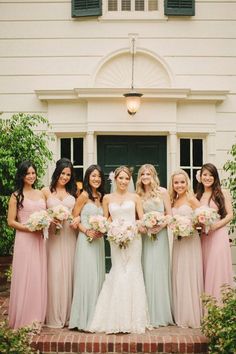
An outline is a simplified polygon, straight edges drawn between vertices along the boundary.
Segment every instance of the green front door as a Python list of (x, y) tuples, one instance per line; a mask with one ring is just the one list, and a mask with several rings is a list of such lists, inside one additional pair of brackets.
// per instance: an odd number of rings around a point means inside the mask
[[(115, 136), (98, 136), (97, 139), (98, 163), (102, 168), (106, 177), (106, 187), (108, 194), (110, 191), (110, 182), (108, 178), (110, 172), (115, 170), (119, 165), (125, 165), (133, 168), (133, 175), (134, 183), (136, 182), (137, 174), (139, 167), (147, 162), (154, 165), (158, 173), (162, 186), (166, 186), (167, 178), (167, 165), (166, 136), (121, 136), (117, 135)], [(106, 242), (106, 267), (108, 271), (110, 267), (110, 251), (108, 242)]]

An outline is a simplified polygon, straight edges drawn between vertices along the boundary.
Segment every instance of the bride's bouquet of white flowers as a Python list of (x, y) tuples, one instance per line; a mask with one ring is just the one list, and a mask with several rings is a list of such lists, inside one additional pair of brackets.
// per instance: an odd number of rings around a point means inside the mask
[(47, 239), (48, 237), (48, 229), (52, 220), (46, 210), (41, 210), (35, 212), (30, 215), (28, 220), (26, 224), (30, 231), (38, 231), (42, 230), (44, 238)]
[(156, 211), (151, 211), (144, 214), (141, 220), (138, 221), (138, 227), (141, 226), (146, 228), (147, 229), (147, 233), (150, 239), (154, 241), (155, 240), (157, 240), (157, 234), (152, 232), (152, 228), (163, 225), (166, 221), (166, 217), (163, 213)]
[(220, 218), (219, 215), (215, 209), (207, 206), (202, 206), (196, 209), (195, 208), (193, 222), (196, 229), (197, 229), (200, 233), (204, 227), (205, 234), (206, 233), (207, 235), (209, 231), (211, 226), (212, 225)]
[(133, 241), (137, 236), (137, 229), (136, 225), (124, 220), (124, 219), (120, 218), (113, 221), (108, 225), (107, 239), (111, 242), (115, 243), (120, 249), (128, 247), (129, 243)]
[(59, 233), (59, 232), (62, 227), (63, 220), (64, 221), (66, 220), (70, 222), (74, 219), (73, 218), (71, 212), (68, 208), (62, 205), (57, 205), (57, 206), (50, 208), (47, 211), (52, 220), (53, 219), (54, 219), (59, 222), (57, 223), (56, 224), (56, 234)]

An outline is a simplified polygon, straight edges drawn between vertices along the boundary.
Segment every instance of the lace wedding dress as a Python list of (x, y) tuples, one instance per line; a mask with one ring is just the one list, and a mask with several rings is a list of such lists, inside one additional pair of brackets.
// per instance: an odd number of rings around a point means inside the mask
[[(137, 236), (129, 245), (126, 249), (121, 249), (111, 241), (111, 253), (112, 267), (110, 272), (107, 276), (98, 299), (94, 316), (89, 329), (92, 332), (121, 333), (144, 333), (149, 324), (146, 295), (141, 263), (142, 243), (141, 238)], [(113, 221), (118, 218), (121, 218), (132, 223), (135, 223), (135, 203), (131, 200), (126, 200), (122, 204), (112, 203), (109, 204), (109, 211)]]

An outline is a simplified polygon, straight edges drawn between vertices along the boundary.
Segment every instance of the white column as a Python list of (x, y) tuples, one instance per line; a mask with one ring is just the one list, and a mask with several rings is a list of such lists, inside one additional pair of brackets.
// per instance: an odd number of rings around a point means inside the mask
[(96, 163), (95, 152), (95, 142), (94, 131), (88, 131), (86, 137), (86, 156), (87, 154), (85, 161), (86, 159), (86, 162), (87, 166), (91, 166), (89, 165)]
[(173, 171), (177, 169), (177, 156), (178, 142), (177, 135), (176, 131), (171, 131), (169, 134), (169, 150), (170, 148), (169, 156), (170, 158), (168, 175), (170, 176), (170, 175)]
[(216, 164), (216, 134), (215, 132), (212, 132), (207, 136), (206, 143), (207, 144), (206, 149), (207, 153), (206, 160), (205, 162), (209, 162), (215, 164)]

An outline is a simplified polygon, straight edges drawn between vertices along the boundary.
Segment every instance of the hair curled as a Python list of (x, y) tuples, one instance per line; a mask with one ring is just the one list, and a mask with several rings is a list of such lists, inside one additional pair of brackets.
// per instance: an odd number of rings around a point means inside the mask
[(77, 187), (75, 179), (74, 169), (72, 164), (70, 160), (66, 158), (60, 158), (56, 163), (56, 167), (52, 175), (50, 186), (50, 190), (51, 192), (55, 192), (56, 190), (57, 183), (62, 172), (65, 168), (69, 168), (71, 172), (71, 176), (69, 181), (68, 182), (65, 186), (66, 191), (70, 194), (76, 198), (77, 196)]
[(90, 174), (96, 170), (99, 172), (101, 179), (101, 183), (97, 190), (100, 194), (101, 195), (100, 200), (101, 202), (105, 193), (105, 177), (103, 172), (100, 166), (95, 164), (94, 164), (90, 166), (86, 170), (83, 182), (83, 190), (87, 192), (90, 200), (95, 201), (95, 199), (93, 196), (93, 192), (89, 182)]
[[(37, 178), (37, 170), (35, 164), (28, 160), (21, 162), (19, 166), (18, 167), (15, 177), (15, 189), (14, 196), (16, 197), (17, 205), (17, 209), (19, 209), (23, 208), (24, 195), (23, 193), (24, 183), (24, 179), (27, 174), (29, 168), (31, 167), (35, 170), (36, 176)], [(32, 186), (34, 188), (35, 186), (35, 182)]]
[(145, 170), (147, 170), (150, 172), (151, 176), (150, 191), (151, 197), (156, 198), (160, 198), (160, 188), (159, 190), (160, 185), (160, 181), (157, 174), (156, 170), (154, 166), (150, 164), (144, 164), (139, 168), (136, 185), (136, 192), (140, 197), (144, 197), (145, 195), (145, 190), (144, 186), (142, 182), (142, 175)]
[[(210, 203), (211, 198), (214, 201), (218, 208), (218, 212), (222, 219), (226, 216), (227, 212), (225, 206), (225, 199), (222, 191), (218, 172), (216, 166), (211, 163), (205, 163), (201, 168), (200, 173), (200, 177), (201, 177), (204, 171), (205, 170), (206, 170), (213, 176), (214, 180), (214, 181), (211, 187), (212, 192), (208, 201), (208, 206)], [(198, 181), (196, 196), (198, 200), (200, 200), (204, 192), (204, 186), (201, 182), (199, 183)]]
[(117, 178), (121, 172), (125, 172), (129, 177), (130, 180), (132, 176), (132, 170), (128, 167), (124, 165), (122, 165), (115, 169), (114, 174), (114, 178), (117, 179)]
[(176, 200), (178, 199), (178, 195), (176, 191), (174, 190), (173, 185), (173, 180), (175, 176), (179, 175), (183, 175), (185, 178), (187, 185), (186, 193), (187, 199), (188, 199), (193, 196), (193, 191), (192, 191), (190, 179), (188, 175), (185, 170), (179, 169), (172, 173), (171, 178), (169, 185), (169, 191), (171, 203), (172, 207), (174, 205)]

